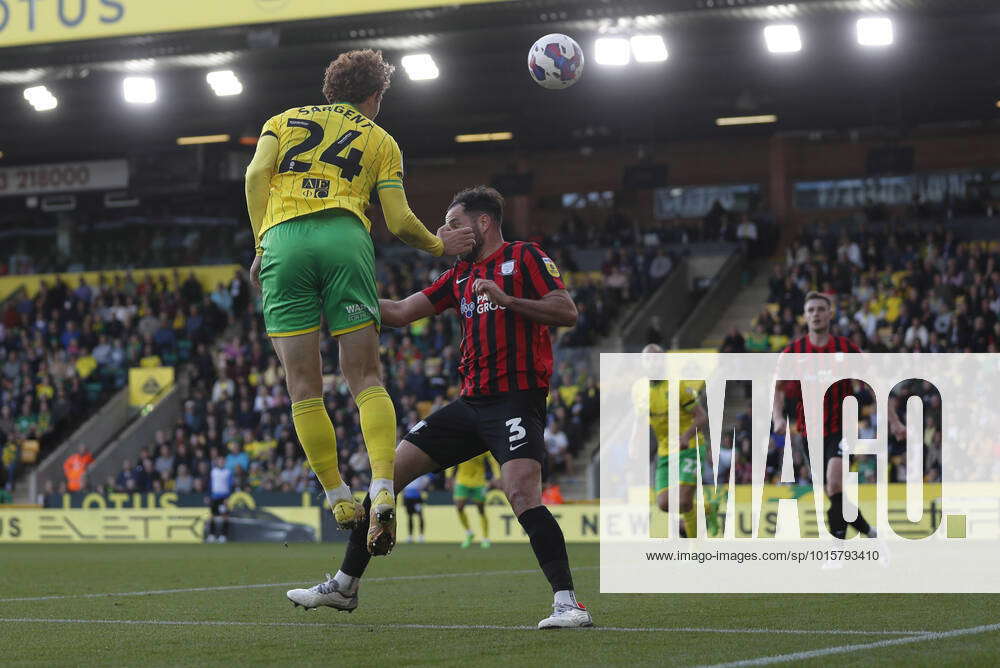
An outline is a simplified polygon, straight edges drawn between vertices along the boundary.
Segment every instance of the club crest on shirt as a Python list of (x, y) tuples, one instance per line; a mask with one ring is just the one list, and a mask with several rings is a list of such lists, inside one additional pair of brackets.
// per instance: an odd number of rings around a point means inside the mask
[(560, 273), (555, 263), (551, 259), (547, 257), (543, 257), (542, 259), (545, 266), (549, 274), (554, 277), (559, 277)]
[(507, 275), (513, 275), (515, 267), (515, 263), (513, 260), (502, 262), (501, 269), (501, 274), (506, 276)]
[(460, 312), (467, 318), (472, 318), (475, 312), (475, 303), (470, 301), (463, 297), (460, 304)]

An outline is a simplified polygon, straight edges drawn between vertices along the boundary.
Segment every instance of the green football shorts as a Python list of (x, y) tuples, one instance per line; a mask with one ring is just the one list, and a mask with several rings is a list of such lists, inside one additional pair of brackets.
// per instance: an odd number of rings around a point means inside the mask
[(370, 324), (380, 325), (380, 313), (375, 281), (374, 249), (370, 234), (355, 215), (342, 209), (327, 209), (281, 223), (267, 230), (261, 242), (263, 252), (260, 276), (262, 291), (264, 320), (268, 335), (278, 337), (299, 335), (319, 330), (323, 315), (331, 335), (340, 335), (360, 329)]
[(460, 484), (456, 484), (454, 490), (453, 498), (456, 500), (467, 500), (476, 503), (485, 503), (486, 486), (479, 486), (471, 487)]
[[(697, 485), (697, 462), (695, 448), (689, 448), (680, 451), (678, 463), (680, 484)], [(660, 456), (657, 460), (655, 483), (657, 494), (669, 488), (669, 456)], [(698, 448), (700, 457), (704, 460), (707, 448), (703, 445)]]

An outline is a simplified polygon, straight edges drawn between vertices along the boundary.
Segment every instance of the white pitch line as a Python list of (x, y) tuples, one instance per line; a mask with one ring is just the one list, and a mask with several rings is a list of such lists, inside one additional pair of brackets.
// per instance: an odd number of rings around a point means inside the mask
[[(18, 602), (26, 602), (69, 599), (162, 595), (168, 594), (221, 591), (303, 585), (302, 581), (273, 583), (217, 586), (123, 592), (56, 595), (30, 597), (0, 598), (1, 603)], [(525, 569), (523, 570), (512, 570), (469, 572), (377, 577), (364, 579), (365, 583), (404, 581), (466, 577), (482, 577), (498, 575), (519, 575), (539, 573), (539, 569)], [(573, 571), (596, 570), (598, 566), (573, 567)]]
[[(140, 620), (25, 618), (0, 618), (0, 623), (143, 625), (168, 626), (222, 626), (245, 627), (311, 627), (328, 628), (332, 627), (436, 630), (500, 630), (507, 631), (536, 630), (535, 626), (478, 625), (418, 624), (402, 623), (398, 624), (297, 622), (253, 622), (208, 620), (204, 621), (182, 620)], [(905, 631), (817, 630), (762, 629), (758, 628), (735, 629), (673, 627), (653, 628), (641, 627), (594, 627), (572, 630), (602, 632), (689, 632), (739, 634), (754, 634), (863, 635), (910, 634), (915, 632)], [(879, 642), (871, 645), (859, 645), (856, 647), (878, 646)], [(911, 636), (902, 640), (911, 641)], [(890, 644), (896, 641), (883, 641)]]
[(805, 651), (716, 664), (703, 668), (726, 668), (748, 666), (756, 666), (812, 659), (826, 656), (914, 643), (946, 639), (995, 631), (1000, 631), (1000, 623), (942, 632), (929, 632), (909, 637), (884, 640), (869, 643), (839, 646)]

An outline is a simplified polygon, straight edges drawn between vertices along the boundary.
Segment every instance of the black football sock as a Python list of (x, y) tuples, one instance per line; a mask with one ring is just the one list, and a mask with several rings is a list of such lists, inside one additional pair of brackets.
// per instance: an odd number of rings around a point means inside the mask
[(857, 510), (857, 518), (853, 521), (849, 523), (852, 526), (862, 535), (867, 536), (871, 529), (869, 524), (863, 515), (859, 507)]
[(573, 583), (564, 536), (559, 524), (544, 505), (539, 505), (524, 512), (517, 518), (528, 537), (542, 571), (552, 587), (553, 592), (573, 590)]
[(365, 496), (364, 503), (365, 515), (363, 521), (351, 531), (347, 547), (340, 570), (349, 576), (361, 579), (371, 558), (367, 548), (367, 536), (369, 525), (369, 517), (371, 506), (370, 494)]
[(836, 538), (841, 539), (845, 538), (847, 525), (843, 515), (843, 498), (842, 493), (837, 493), (830, 496), (830, 507), (827, 512), (828, 528), (831, 534)]

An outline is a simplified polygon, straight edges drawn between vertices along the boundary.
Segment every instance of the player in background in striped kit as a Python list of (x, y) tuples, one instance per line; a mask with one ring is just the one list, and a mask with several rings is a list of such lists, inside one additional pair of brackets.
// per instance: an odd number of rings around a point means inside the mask
[[(591, 614), (576, 600), (564, 536), (558, 523), (541, 501), (541, 471), (545, 451), (543, 437), (548, 389), (553, 362), (549, 326), (574, 326), (578, 309), (563, 284), (557, 266), (533, 243), (505, 242), (502, 235), (503, 198), (492, 188), (480, 186), (458, 192), (446, 211), (445, 228), (474, 230), (476, 245), (428, 288), (399, 301), (379, 301), (384, 325), (400, 327), (454, 307), (458, 312), (463, 331), (459, 371), (462, 381), (461, 396), (415, 425), (396, 449), (394, 485), (398, 490), (420, 475), (452, 466), (490, 451), (500, 464), (504, 491), (554, 592), (553, 614), (538, 623), (539, 628), (592, 626)], [(358, 584), (370, 559), (362, 529), (353, 530), (340, 572), (310, 589), (293, 589), (286, 594), (296, 604), (311, 608), (323, 605), (349, 611), (358, 607)]]
[[(829, 530), (835, 538), (845, 539), (848, 523), (844, 517), (843, 499), (842, 408), (844, 398), (853, 395), (852, 383), (846, 379), (833, 384), (824, 397), (822, 435), (826, 493), (831, 503), (827, 513)], [(860, 349), (847, 337), (831, 335), (830, 326), (833, 315), (833, 303), (828, 295), (813, 291), (805, 296), (804, 311), (808, 334), (793, 341), (781, 352), (786, 353), (861, 353)], [(774, 433), (785, 434), (787, 430), (785, 411), (786, 392), (796, 405), (797, 430), (807, 443), (807, 437), (804, 405), (801, 399), (801, 386), (797, 383), (789, 383), (783, 391), (776, 391), (772, 413)], [(875, 538), (876, 533), (858, 508), (857, 518), (850, 523), (860, 534)], [(893, 433), (905, 433), (905, 428), (894, 411), (889, 411), (889, 425)]]

